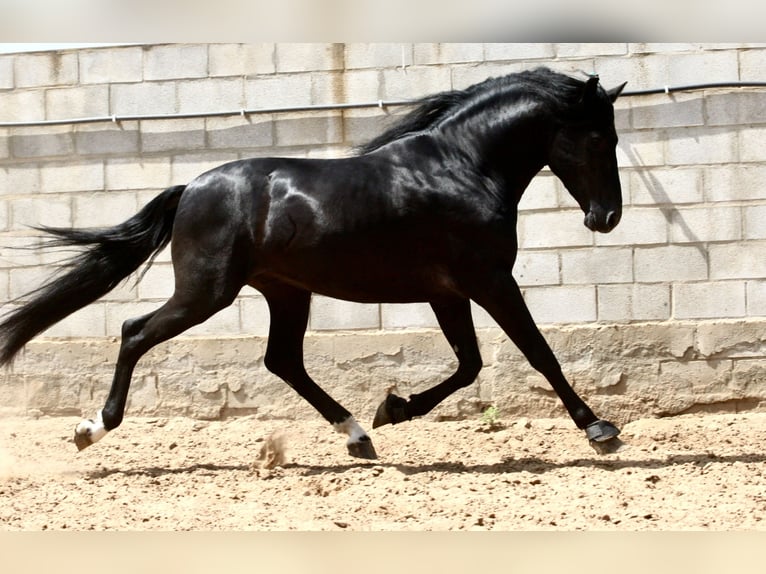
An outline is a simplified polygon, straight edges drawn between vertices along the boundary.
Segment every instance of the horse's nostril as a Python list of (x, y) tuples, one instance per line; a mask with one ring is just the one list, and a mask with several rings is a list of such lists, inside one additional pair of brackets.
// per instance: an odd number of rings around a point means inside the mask
[(610, 211), (606, 217), (606, 224), (609, 229), (614, 228), (618, 224), (620, 219), (620, 215), (615, 211)]

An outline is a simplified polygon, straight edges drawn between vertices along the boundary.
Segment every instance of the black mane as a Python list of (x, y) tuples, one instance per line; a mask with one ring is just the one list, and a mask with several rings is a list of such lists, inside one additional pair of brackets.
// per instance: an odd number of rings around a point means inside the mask
[(414, 109), (380, 135), (355, 150), (360, 154), (369, 153), (406, 136), (423, 131), (435, 126), (472, 101), (499, 93), (509, 88), (522, 89), (535, 94), (547, 103), (556, 113), (565, 113), (579, 102), (585, 82), (564, 74), (555, 72), (545, 67), (488, 79), (462, 90), (447, 91), (428, 96), (412, 102)]

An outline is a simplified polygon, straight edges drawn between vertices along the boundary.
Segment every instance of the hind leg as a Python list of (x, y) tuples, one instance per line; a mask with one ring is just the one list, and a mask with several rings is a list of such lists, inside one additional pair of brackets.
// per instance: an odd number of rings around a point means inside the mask
[(237, 283), (229, 283), (222, 289), (216, 287), (216, 281), (205, 281), (203, 274), (193, 282), (185, 282), (183, 289), (176, 288), (176, 293), (161, 307), (156, 311), (138, 318), (128, 320), (123, 324), (121, 344), (111, 387), (104, 407), (97, 415), (96, 419), (87, 419), (76, 425), (74, 441), (77, 447), (81, 450), (103, 438), (107, 433), (121, 424), (134, 368), (139, 358), (156, 345), (178, 335), (189, 328), (204, 321), (215, 313), (231, 304), (239, 289)]
[(349, 454), (358, 458), (373, 459), (377, 458), (371, 439), (350, 413), (314, 382), (305, 370), (303, 355), (303, 340), (308, 321), (311, 293), (285, 285), (279, 285), (268, 288), (258, 287), (266, 298), (270, 309), (271, 320), (265, 364), (268, 369), (288, 383), (299, 395), (305, 399), (340, 433), (348, 435), (347, 446)]

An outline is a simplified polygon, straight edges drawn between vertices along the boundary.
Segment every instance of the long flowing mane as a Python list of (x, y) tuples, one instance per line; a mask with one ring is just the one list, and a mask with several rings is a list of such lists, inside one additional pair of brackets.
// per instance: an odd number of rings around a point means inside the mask
[(580, 99), (584, 82), (570, 76), (543, 67), (498, 77), (493, 77), (462, 90), (447, 91), (427, 96), (412, 103), (415, 108), (381, 134), (355, 150), (360, 154), (370, 153), (392, 142), (416, 133), (425, 131), (436, 126), (462, 109), (474, 102), (510, 89), (527, 91), (531, 95), (535, 95), (549, 105), (555, 113), (566, 114)]

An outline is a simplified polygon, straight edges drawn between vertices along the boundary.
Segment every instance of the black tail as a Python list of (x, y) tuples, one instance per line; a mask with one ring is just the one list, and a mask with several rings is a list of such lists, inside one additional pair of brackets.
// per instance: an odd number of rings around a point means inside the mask
[(28, 341), (41, 332), (69, 315), (93, 302), (113, 289), (149, 258), (149, 266), (154, 258), (170, 241), (177, 205), (185, 186), (175, 186), (166, 190), (150, 202), (137, 214), (123, 223), (107, 229), (88, 229), (38, 228), (54, 237), (45, 246), (76, 246), (84, 250), (62, 265), (68, 272), (53, 277), (44, 285), (28, 294), (32, 299), (0, 319), (0, 365), (9, 363)]

